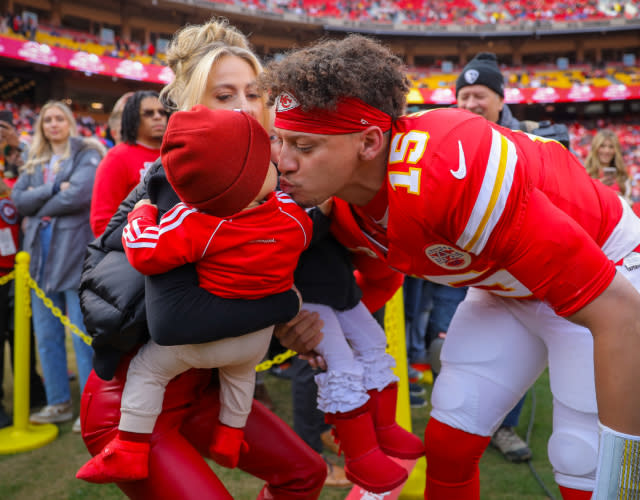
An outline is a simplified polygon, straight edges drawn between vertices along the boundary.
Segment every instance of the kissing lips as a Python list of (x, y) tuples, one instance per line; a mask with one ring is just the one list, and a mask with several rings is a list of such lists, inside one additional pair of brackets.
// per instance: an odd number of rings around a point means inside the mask
[(293, 190), (293, 185), (281, 176), (280, 176), (279, 180), (280, 188), (282, 191), (288, 194)]

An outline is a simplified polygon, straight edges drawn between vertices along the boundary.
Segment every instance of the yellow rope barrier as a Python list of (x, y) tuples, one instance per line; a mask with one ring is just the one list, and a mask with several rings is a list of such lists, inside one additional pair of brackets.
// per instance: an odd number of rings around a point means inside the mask
[(78, 327), (70, 321), (68, 317), (64, 315), (60, 309), (54, 305), (51, 299), (46, 296), (44, 292), (30, 276), (28, 278), (28, 286), (33, 289), (37, 297), (41, 299), (44, 305), (50, 310), (54, 317), (58, 318), (62, 324), (68, 328), (71, 332), (81, 338), (86, 344), (91, 345), (92, 343), (92, 338), (86, 334)]
[(277, 365), (281, 364), (288, 359), (289, 359), (297, 354), (296, 352), (291, 350), (287, 350), (286, 352), (277, 355), (271, 360), (266, 360), (257, 365), (255, 369), (257, 372), (266, 371), (270, 369), (273, 365)]
[(13, 279), (15, 278), (15, 271), (11, 271), (11, 272), (1, 277), (0, 278), (0, 286), (1, 286), (7, 283)]

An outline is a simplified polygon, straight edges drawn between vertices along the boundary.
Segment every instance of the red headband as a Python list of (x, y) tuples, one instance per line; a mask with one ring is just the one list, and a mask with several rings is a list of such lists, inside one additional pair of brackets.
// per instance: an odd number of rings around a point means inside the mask
[(274, 126), (281, 129), (307, 133), (330, 135), (338, 135), (359, 132), (373, 125), (381, 128), (384, 133), (391, 128), (392, 121), (389, 115), (367, 104), (358, 98), (350, 97), (341, 98), (337, 103), (335, 110), (322, 109), (318, 108), (305, 112), (295, 97), (285, 91), (276, 99), (276, 115)]

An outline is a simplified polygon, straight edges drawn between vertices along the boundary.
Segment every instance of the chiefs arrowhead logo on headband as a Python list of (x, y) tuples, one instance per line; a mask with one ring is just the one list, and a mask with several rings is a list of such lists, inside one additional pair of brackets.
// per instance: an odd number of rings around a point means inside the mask
[(479, 76), (479, 72), (477, 70), (473, 69), (468, 69), (464, 74), (464, 78), (467, 83), (471, 85), (473, 85), (477, 80)]
[(392, 123), (391, 116), (382, 111), (367, 104), (358, 98), (350, 97), (343, 97), (338, 99), (333, 108), (316, 108), (305, 111), (299, 101), (294, 96), (287, 92), (283, 92), (276, 100), (276, 114), (274, 126), (281, 129), (314, 134), (345, 134), (359, 132), (372, 125), (380, 127), (386, 133), (391, 127)]
[(276, 111), (279, 112), (289, 111), (290, 110), (300, 106), (300, 104), (293, 95), (286, 92), (284, 92), (277, 98), (276, 105)]

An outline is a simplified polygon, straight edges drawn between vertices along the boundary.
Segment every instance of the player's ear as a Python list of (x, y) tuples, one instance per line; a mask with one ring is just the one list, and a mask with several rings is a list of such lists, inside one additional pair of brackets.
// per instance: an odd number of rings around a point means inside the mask
[(378, 126), (371, 126), (360, 133), (359, 155), (361, 160), (371, 160), (375, 158), (385, 146), (385, 141), (384, 139), (385, 135)]

